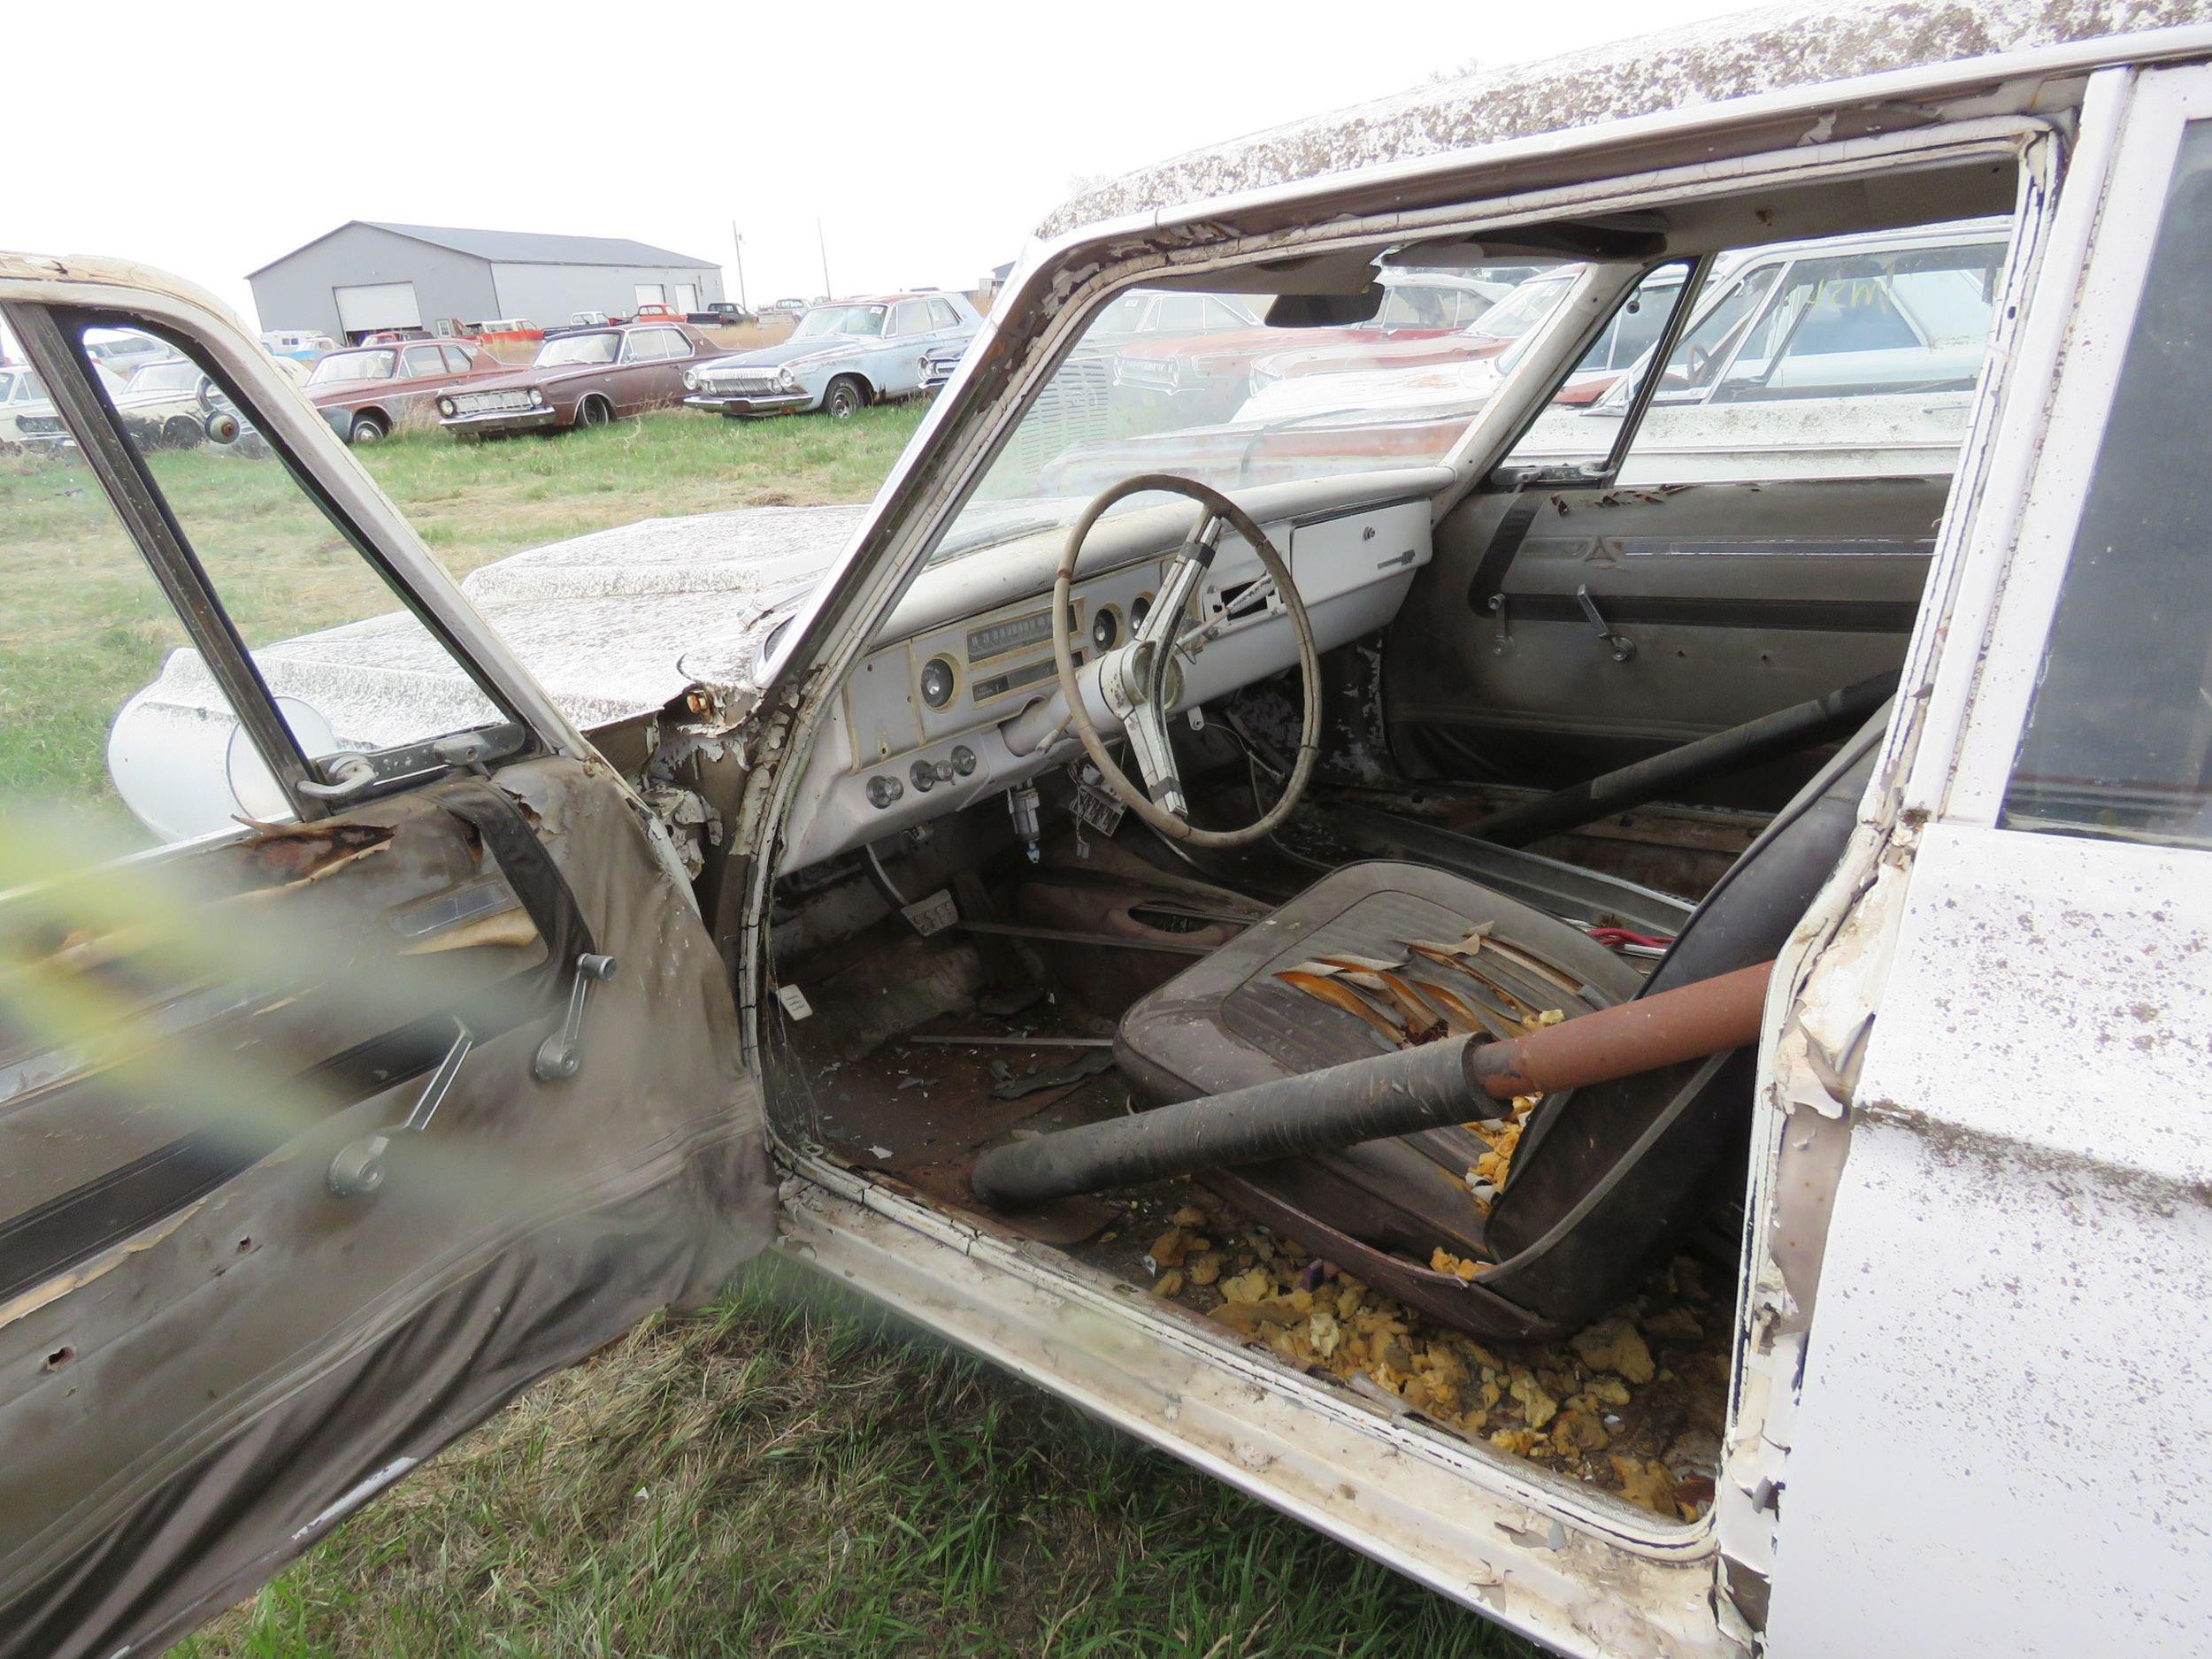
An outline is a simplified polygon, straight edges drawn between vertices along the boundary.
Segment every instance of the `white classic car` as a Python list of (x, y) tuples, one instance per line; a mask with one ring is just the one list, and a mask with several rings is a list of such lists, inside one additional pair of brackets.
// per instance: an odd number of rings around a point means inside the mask
[[(1895, 5), (1749, 19), (1448, 82), (1135, 174), (1061, 210), (872, 505), (638, 526), (506, 561), (457, 585), (256, 343), (196, 289), (124, 264), (0, 255), (0, 315), (56, 400), (130, 572), (161, 585), (118, 639), (189, 641), (134, 706), (204, 728), (118, 762), (180, 768), (238, 822), (73, 873), (42, 838), (0, 901), (11, 975), (0, 993), (0, 1656), (150, 1650), (228, 1603), (521, 1388), (662, 1307), (699, 1305), (752, 1253), (779, 1249), (1561, 1653), (1632, 1656), (2200, 1654), (2212, 1628), (2212, 1414), (2196, 1381), (2212, 1221), (2205, 1033), (2212, 1025), (2212, 484), (2194, 416), (2212, 370), (2212, 32), (2185, 5)], [(1085, 332), (1137, 287), (1240, 294), (1268, 328), (1327, 327), (1372, 305), (1379, 270), (1571, 266), (1566, 290), (1477, 408), (1319, 424), (1303, 469), (1256, 483), (1162, 407), (1148, 467), (1073, 495), (1053, 479), (1101, 385)], [(1872, 324), (1906, 266), (1811, 268), (1767, 341), (1700, 334), (1754, 248), (1990, 222), (1929, 271), (1986, 336), (1865, 349), (1974, 352), (1971, 387), (1793, 384), (1793, 336)], [(96, 388), (89, 330), (142, 328), (179, 343), (271, 445), (247, 515), (210, 505), (196, 458), (152, 453)], [(1660, 272), (1673, 273), (1657, 342), (1588, 444), (1546, 439), (1547, 404)], [(377, 595), (354, 628), (301, 633), (262, 583), (275, 558)], [(11, 704), (12, 734), (82, 763), (84, 691)], [(1671, 453), (1662, 417), (1719, 376), (1697, 455)], [(1793, 473), (1758, 447), (1810, 408), (1787, 448), (1836, 458)], [(902, 1088), (918, 1048), (939, 1086)]]

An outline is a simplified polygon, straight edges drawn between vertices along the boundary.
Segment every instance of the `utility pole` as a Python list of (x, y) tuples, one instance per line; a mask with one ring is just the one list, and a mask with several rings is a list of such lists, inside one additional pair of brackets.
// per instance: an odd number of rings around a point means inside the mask
[(735, 253), (735, 268), (739, 295), (739, 304), (741, 309), (750, 311), (747, 301), (742, 265), (742, 238), (733, 219), (731, 224)]
[(818, 216), (817, 225), (818, 234), (818, 250), (820, 256), (824, 298), (833, 300), (835, 296), (831, 282), (826, 259), (826, 243), (821, 219)]

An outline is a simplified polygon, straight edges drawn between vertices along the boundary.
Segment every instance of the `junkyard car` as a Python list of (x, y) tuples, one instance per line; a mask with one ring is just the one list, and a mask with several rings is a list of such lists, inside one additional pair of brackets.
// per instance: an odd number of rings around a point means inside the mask
[[(1114, 342), (1116, 384), (1167, 402), (1192, 418), (1226, 415), (1252, 388), (1259, 363), (1291, 353), (1337, 364), (1335, 354), (1348, 354), (1348, 366), (1366, 366), (1425, 342), (1458, 337), (1515, 291), (1513, 284), (1487, 266), (1455, 270), (1393, 270), (1378, 273), (1373, 314), (1365, 320), (1308, 329), (1294, 347), (1286, 347), (1286, 329), (1251, 326), (1238, 329), (1226, 296), (1173, 296), (1166, 309), (1133, 314), (1126, 310), (1112, 320), (1108, 339), (1136, 322), (1145, 323)], [(1192, 300), (1204, 308), (1192, 316)]]
[(726, 355), (687, 325), (656, 323), (568, 331), (546, 338), (530, 368), (455, 388), (434, 399), (442, 426), (461, 437), (599, 425), (679, 403), (687, 377), (695, 367)]
[(392, 346), (364, 347), (326, 355), (315, 365), (307, 381), (309, 399), (350, 444), (380, 442), (403, 422), (434, 420), (437, 395), (514, 373), (511, 365), (500, 363), (475, 344), (456, 341), (423, 341)]
[(17, 421), (19, 414), (50, 408), (35, 372), (25, 366), (12, 364), (0, 366), (0, 452), (22, 442)]
[(280, 330), (262, 333), (259, 339), (273, 356), (311, 363), (323, 354), (338, 349), (338, 342), (329, 335), (312, 331)]
[[(2155, 8), (1897, 6), (1748, 22), (1449, 82), (1133, 175), (1060, 211), (873, 503), (649, 521), (511, 557), (453, 584), (314, 413), (207, 297), (126, 264), (0, 257), (0, 310), (76, 439), (7, 541), (57, 550), (18, 571), (96, 598), (99, 547), (151, 596), (109, 632), (147, 676), (105, 736), (107, 775), (159, 846), (73, 872), (50, 823), (3, 819), (0, 1224), (0, 1655), (149, 1652), (247, 1590), (522, 1387), (663, 1306), (698, 1304), (751, 1252), (776, 1248), (1562, 1653), (1694, 1658), (2201, 1653), (2212, 1621), (2202, 1263), (2212, 1239), (2203, 1033), (2212, 1023), (2212, 488), (2196, 415), (2212, 365), (2212, 28)], [(1380, 272), (1511, 258), (1575, 269), (1489, 395), (1385, 458), (1343, 442), (1263, 485), (1205, 455), (1072, 495), (1049, 481), (1107, 382), (1086, 331), (1134, 287), (1253, 293), (1282, 328), (1363, 303)], [(186, 352), (272, 441), (231, 511), (197, 458), (148, 447), (116, 419), (82, 346), (93, 328), (139, 329)], [(1605, 329), (1673, 273), (1665, 323), (1615, 405), (1546, 410)], [(75, 776), (103, 760), (74, 664), (11, 716)], [(273, 546), (316, 572), (312, 623), (272, 599)], [(1801, 255), (1709, 334), (1735, 280), (1785, 239)]]
[(808, 311), (787, 338), (770, 346), (732, 354), (686, 374), (687, 406), (733, 418), (819, 411), (842, 419), (872, 403), (921, 392), (929, 354), (972, 340), (981, 320), (965, 296), (949, 293), (915, 293), (842, 302)]

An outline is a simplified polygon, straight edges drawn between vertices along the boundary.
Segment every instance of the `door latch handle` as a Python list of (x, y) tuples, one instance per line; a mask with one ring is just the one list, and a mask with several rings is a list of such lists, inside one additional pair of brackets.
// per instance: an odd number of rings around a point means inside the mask
[(394, 1140), (401, 1134), (420, 1134), (426, 1132), (474, 1045), (475, 1034), (465, 1023), (456, 1018), (457, 1035), (403, 1123), (385, 1127), (349, 1143), (334, 1155), (326, 1174), (326, 1188), (337, 1197), (365, 1196), (382, 1186), (386, 1172), (385, 1158)]
[(375, 764), (359, 753), (347, 752), (327, 757), (317, 763), (330, 775), (327, 781), (312, 779), (304, 780), (296, 786), (301, 793), (319, 800), (340, 801), (358, 794), (378, 781), (380, 774)]
[(1576, 596), (1585, 615), (1601, 642), (1608, 647), (1615, 663), (1625, 664), (1634, 660), (1638, 649), (1630, 638), (1609, 627), (1586, 585), (1578, 586)]
[(1512, 641), (1509, 632), (1506, 595), (1502, 591), (1491, 594), (1486, 603), (1487, 608), (1492, 613), (1494, 620), (1493, 644), (1493, 654), (1502, 655), (1509, 649)]
[(540, 1045), (533, 1063), (534, 1074), (541, 1081), (563, 1080), (577, 1074), (581, 1065), (580, 1031), (589, 987), (593, 983), (609, 981), (615, 974), (618, 962), (611, 954), (584, 953), (578, 957), (562, 1025)]

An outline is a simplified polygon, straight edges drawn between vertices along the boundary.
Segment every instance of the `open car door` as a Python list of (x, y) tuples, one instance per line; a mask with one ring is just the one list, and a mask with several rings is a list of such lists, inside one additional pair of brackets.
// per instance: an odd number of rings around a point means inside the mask
[[(0, 848), (0, 1655), (47, 1655), (150, 1651), (248, 1591), (358, 1505), (536, 1379), (585, 1355), (657, 1308), (703, 1300), (768, 1238), (772, 1204), (758, 1090), (742, 1066), (726, 970), (639, 803), (500, 647), (312, 411), (210, 302), (141, 273), (0, 256), (0, 317), (50, 392), (53, 427), (40, 448), (0, 460), (0, 552), (7, 574)], [(172, 405), (146, 416), (93, 369), (93, 350), (121, 334), (148, 334), (203, 371), (201, 432)], [(319, 624), (385, 648), (389, 672), (341, 685), (315, 648)], [(76, 810), (52, 817), (25, 803), (32, 792)], [(136, 849), (88, 860), (104, 836)]]

